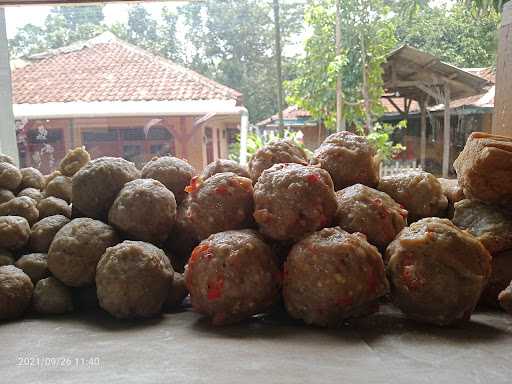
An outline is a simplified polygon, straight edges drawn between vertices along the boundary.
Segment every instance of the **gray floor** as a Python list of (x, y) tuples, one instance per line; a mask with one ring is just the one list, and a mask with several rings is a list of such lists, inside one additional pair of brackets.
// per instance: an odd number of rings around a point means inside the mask
[(164, 315), (160, 318), (139, 322), (119, 322), (100, 312), (90, 312), (61, 317), (39, 319), (31, 318), (16, 322), (0, 323), (0, 384), (35, 383), (219, 383), (436, 383), (512, 383), (512, 317), (501, 313), (481, 312), (473, 316), (472, 322), (462, 327), (447, 329), (415, 324), (402, 318), (400, 314), (388, 307), (384, 307), (382, 313), (357, 321), (338, 330), (326, 330), (305, 326), (277, 317), (268, 317), (229, 327), (213, 328), (206, 321), (190, 311)]

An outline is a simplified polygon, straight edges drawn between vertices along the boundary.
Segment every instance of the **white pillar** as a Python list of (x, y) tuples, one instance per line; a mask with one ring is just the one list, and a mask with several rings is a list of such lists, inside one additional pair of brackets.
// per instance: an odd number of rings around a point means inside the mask
[(443, 151), (442, 174), (444, 178), (448, 177), (449, 170), (450, 152), (450, 136), (451, 132), (450, 115), (450, 90), (447, 84), (444, 87), (444, 105), (445, 109), (444, 114)]
[(14, 117), (12, 107), (12, 100), (11, 77), (7, 39), (6, 30), (6, 25), (4, 9), (0, 7), (0, 152), (12, 156), (18, 166), (19, 164), (19, 158), (16, 138)]
[(240, 159), (239, 161), (241, 165), (245, 165), (247, 162), (247, 140), (248, 136), (249, 118), (248, 112), (245, 108), (241, 113), (240, 134)]

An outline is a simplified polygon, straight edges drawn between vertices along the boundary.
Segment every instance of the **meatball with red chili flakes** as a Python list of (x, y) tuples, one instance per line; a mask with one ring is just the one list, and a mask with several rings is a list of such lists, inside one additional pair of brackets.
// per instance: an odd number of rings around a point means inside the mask
[(201, 175), (202, 179), (205, 180), (217, 173), (231, 172), (243, 177), (250, 178), (249, 172), (246, 167), (232, 160), (224, 159), (218, 159), (205, 167)]
[(512, 279), (512, 250), (508, 250), (497, 254), (492, 254), (492, 272), (488, 284), (484, 290), (480, 299), (480, 303), (493, 307), (499, 307), (498, 294), (507, 287)]
[(342, 131), (330, 135), (324, 141), (316, 150), (311, 160), (311, 164), (317, 164), (322, 168), (328, 171), (332, 178), (334, 185), (336, 191), (358, 183), (374, 187), (379, 183), (379, 164), (375, 148), (370, 144), (367, 138), (347, 131)]
[(368, 187), (361, 184), (357, 184), (336, 192), (336, 197), (338, 204), (338, 208), (336, 216), (336, 223), (343, 229), (350, 233), (357, 232), (364, 233), (367, 237), (369, 242), (381, 249), (385, 248), (407, 224), (407, 211), (397, 203), (387, 194)]
[(512, 282), (510, 282), (510, 283), (504, 290), (500, 292), (498, 297), (500, 305), (504, 310), (510, 314), (512, 314)]
[(418, 321), (436, 324), (442, 326), (469, 319), (491, 275), (491, 255), (479, 241), (467, 232), (459, 229), (447, 219), (433, 218), (425, 218), (404, 229), (388, 247), (386, 252), (388, 277), (390, 282), (392, 301), (409, 317)]
[(270, 168), (275, 164), (284, 163), (295, 163), (305, 165), (307, 165), (308, 161), (305, 151), (292, 141), (288, 140), (278, 140), (267, 145), (257, 151), (251, 158), (248, 165), (250, 175), (254, 183), (257, 182), (259, 177), (263, 171)]
[(297, 240), (310, 233), (330, 225), (336, 213), (337, 205), (332, 181), (327, 171), (320, 168), (289, 163), (287, 164), (277, 164), (264, 171), (255, 185), (254, 194), (255, 208), (254, 217), (262, 233), (275, 240)]
[(194, 250), (185, 271), (186, 284), (190, 294), (192, 304), (195, 310), (212, 318), (213, 325), (218, 325), (234, 323), (267, 310), (279, 299), (281, 276), (276, 259), (270, 248), (254, 230), (242, 230), (216, 233), (200, 243)]
[(249, 228), (253, 226), (252, 214), (254, 205), (253, 198), (253, 188), (251, 180), (228, 172), (216, 174), (204, 181), (199, 177), (193, 178), (190, 185), (186, 187), (188, 195), (180, 206), (178, 215), (188, 222), (195, 238), (202, 240), (214, 233), (229, 230)]

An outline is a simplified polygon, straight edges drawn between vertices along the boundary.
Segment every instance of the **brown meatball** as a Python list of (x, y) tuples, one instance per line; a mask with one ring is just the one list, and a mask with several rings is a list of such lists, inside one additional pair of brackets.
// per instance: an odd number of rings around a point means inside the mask
[(47, 196), (51, 196), (59, 198), (64, 200), (69, 203), (72, 198), (72, 178), (65, 176), (56, 176), (51, 180), (49, 181), (46, 187), (45, 191)]
[(49, 276), (50, 274), (48, 268), (48, 255), (45, 253), (33, 253), (24, 255), (16, 261), (15, 266), (23, 270), (31, 279), (34, 284), (38, 281)]
[(478, 201), (466, 199), (455, 203), (455, 211), (453, 219), (453, 223), (462, 229), (467, 230), (480, 241), (489, 251), (492, 254), (512, 248), (512, 214), (503, 210), (503, 208), (496, 206), (485, 204)]
[(185, 279), (184, 275), (176, 272), (174, 272), (173, 279), (167, 298), (163, 305), (164, 309), (169, 310), (173, 310), (180, 306), (185, 298), (186, 298), (188, 294), (188, 290), (186, 286)]
[(489, 282), (481, 296), (480, 302), (489, 306), (495, 307), (499, 307), (498, 296), (501, 291), (507, 288), (507, 287), (512, 280), (512, 250), (508, 250), (497, 254), (492, 255), (492, 270)]
[(6, 162), (10, 164), (14, 165), (14, 160), (11, 156), (0, 153), (0, 162)]
[(88, 218), (79, 218), (71, 221), (60, 229), (55, 236), (48, 253), (48, 265), (52, 274), (68, 286), (77, 287), (93, 284), (95, 276), (97, 263), (107, 248), (112, 246), (118, 243), (118, 238), (114, 230), (108, 225), (99, 221)]
[(285, 265), (283, 293), (286, 309), (292, 317), (304, 320), (308, 324), (314, 324), (322, 326), (338, 326), (346, 318), (370, 314), (378, 308), (378, 299), (386, 294), (388, 287), (381, 255), (375, 247), (368, 243), (361, 234), (350, 234), (337, 227), (324, 229), (308, 236), (294, 245), (288, 257)]
[(47, 314), (51, 315), (56, 314), (62, 314), (73, 311), (72, 295), (71, 290), (54, 277), (47, 277), (47, 278), (39, 280), (36, 284), (34, 289), (32, 301), (34, 310), (40, 314)]
[(498, 295), (499, 302), (502, 308), (510, 314), (512, 314), (512, 282), (510, 282), (510, 284), (507, 288), (500, 292), (499, 297)]
[(9, 265), (13, 265), (15, 261), (12, 252), (9, 251), (5, 249), (0, 249), (0, 266)]
[(20, 216), (26, 218), (30, 225), (31, 225), (37, 221), (39, 217), (39, 212), (36, 206), (37, 203), (32, 199), (23, 195), (22, 197), (17, 197), (7, 202), (0, 205), (0, 216)]
[(97, 294), (100, 306), (112, 315), (119, 318), (127, 318), (150, 317), (159, 314), (163, 304), (168, 294), (173, 277), (173, 271), (168, 259), (163, 251), (149, 243), (134, 241), (125, 241), (107, 250), (98, 263), (96, 277)]
[(16, 191), (20, 185), (22, 180), (22, 175), (19, 169), (15, 166), (9, 163), (4, 162), (0, 162), (0, 188), (9, 189), (7, 190)]
[(286, 163), (295, 163), (303, 165), (307, 165), (308, 161), (305, 151), (292, 141), (288, 140), (278, 140), (267, 145), (257, 151), (251, 158), (248, 165), (250, 175), (254, 183), (257, 182), (259, 177), (263, 171), (270, 168), (275, 164)]
[(15, 250), (23, 248), (28, 242), (30, 234), (30, 226), (28, 222), (24, 217), (16, 216), (0, 216), (0, 248), (5, 248), (9, 250)]
[(195, 248), (190, 259), (185, 272), (186, 285), (190, 293), (192, 305), (196, 311), (212, 318), (213, 324), (218, 325), (238, 322), (253, 315), (264, 312), (274, 303), (278, 300), (281, 281), (276, 259), (270, 248), (255, 231), (250, 230), (220, 232), (212, 235)]
[(379, 181), (379, 163), (377, 159), (375, 148), (369, 142), (367, 138), (347, 131), (342, 131), (329, 135), (314, 153), (311, 164), (317, 164), (329, 172), (333, 180), (335, 190), (339, 190), (357, 183), (363, 184), (372, 187), (376, 187)]
[(412, 222), (420, 218), (435, 216), (443, 216), (448, 205), (448, 201), (442, 190), (440, 183), (432, 174), (422, 171), (416, 172), (404, 173), (390, 176), (386, 176), (381, 179), (379, 184), (378, 189), (386, 193), (403, 206), (407, 210)]
[(57, 170), (49, 174), (44, 176), (45, 178), (45, 188), (44, 186), (45, 190), (47, 186), (55, 177), (59, 176), (62, 176), (61, 172)]
[(30, 237), (29, 248), (33, 251), (47, 253), (51, 243), (57, 232), (65, 225), (70, 222), (70, 219), (62, 215), (55, 215), (46, 217), (40, 220), (33, 225), (30, 232)]
[(11, 200), (16, 196), (10, 190), (4, 189), (0, 189), (0, 204), (7, 202), (10, 200)]
[(41, 219), (50, 216), (58, 215), (62, 215), (71, 218), (71, 208), (66, 201), (61, 199), (50, 196), (41, 200), (38, 204), (37, 207), (39, 211), (39, 218)]
[(134, 164), (121, 158), (101, 157), (91, 161), (74, 175), (72, 181), (72, 202), (81, 212), (89, 217), (97, 219), (106, 218), (109, 210), (118, 193), (126, 183), (139, 178), (140, 174)]
[(21, 270), (11, 265), (0, 267), (0, 320), (5, 319), (13, 319), (22, 315), (28, 307), (31, 300), (33, 289), (33, 285), (29, 277)]
[(174, 223), (176, 214), (176, 202), (173, 193), (166, 188), (163, 184), (158, 181), (150, 179), (139, 179), (127, 183), (120, 192), (109, 211), (109, 223), (116, 228), (130, 237), (139, 240), (156, 243), (161, 243), (166, 240)]
[(174, 194), (177, 204), (180, 204), (186, 196), (185, 188), (190, 182), (196, 171), (186, 160), (168, 156), (158, 158), (154, 158), (145, 165), (142, 169), (142, 178), (148, 178), (158, 180), (168, 188)]
[(336, 197), (338, 204), (338, 208), (335, 221), (342, 229), (350, 233), (359, 232), (366, 235), (370, 243), (382, 249), (386, 247), (407, 224), (407, 211), (386, 194), (361, 184), (357, 184), (336, 192)]
[(78, 147), (69, 151), (66, 155), (61, 161), (59, 166), (59, 170), (62, 175), (66, 176), (71, 177), (75, 174), (82, 168), (91, 160), (89, 154), (84, 147)]
[(447, 198), (449, 202), (453, 204), (459, 201), (464, 199), (464, 194), (462, 189), (459, 185), (457, 179), (453, 179), (437, 178), (441, 186), (443, 193)]
[(181, 273), (184, 271), (184, 268), (187, 263), (192, 251), (200, 242), (197, 237), (190, 222), (188, 220), (186, 216), (186, 210), (181, 208), (183, 205), (178, 209), (175, 224), (167, 240), (164, 245), (164, 249), (171, 261), (174, 270)]
[(25, 168), (20, 169), (20, 171), (22, 176), (22, 180), (17, 189), (33, 188), (39, 190), (43, 189), (45, 183), (45, 179), (41, 172), (38, 169), (31, 167)]
[(253, 225), (252, 217), (254, 204), (253, 199), (253, 188), (251, 180), (231, 173), (219, 173), (203, 181), (199, 178), (193, 178), (190, 186), (187, 187), (188, 196), (179, 207), (180, 215), (186, 217), (195, 236), (199, 240), (205, 239), (211, 234), (227, 230), (248, 228)]
[(262, 173), (255, 186), (254, 194), (255, 208), (254, 217), (259, 226), (261, 233), (275, 240), (298, 240), (304, 235), (330, 225), (336, 213), (337, 205), (332, 181), (327, 171), (320, 168), (295, 164), (276, 164)]
[(43, 200), (43, 194), (40, 190), (33, 188), (25, 188), (18, 193), (17, 197), (21, 197), (25, 196), (30, 198), (34, 200), (37, 204), (42, 198)]
[(446, 325), (469, 319), (491, 274), (491, 255), (479, 241), (468, 233), (459, 229), (447, 219), (433, 218), (425, 218), (404, 229), (394, 241), (387, 247), (386, 256), (388, 260), (387, 271), (391, 287), (391, 296), (394, 303), (408, 316), (416, 320), (441, 325)]
[(472, 199), (476, 199), (495, 204), (509, 206), (512, 204), (512, 138), (496, 136), (481, 132), (473, 132), (469, 137), (463, 150), (454, 163), (454, 168), (458, 176), (458, 181), (463, 190), (466, 197)]
[(246, 167), (241, 165), (235, 161), (231, 160), (223, 159), (218, 159), (205, 167), (201, 175), (202, 179), (205, 180), (217, 173), (231, 172), (243, 177), (250, 178), (249, 172)]

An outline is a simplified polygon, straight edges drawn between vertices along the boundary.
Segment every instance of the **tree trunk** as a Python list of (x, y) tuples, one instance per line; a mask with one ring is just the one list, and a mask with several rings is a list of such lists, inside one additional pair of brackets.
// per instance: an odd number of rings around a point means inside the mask
[[(343, 115), (343, 108), (342, 79), (341, 71), (337, 76), (336, 89), (336, 131), (341, 131), (346, 130), (346, 124), (345, 119)], [(338, 58), (341, 54), (341, 0), (336, 0), (336, 38), (336, 42), (335, 53)]]
[(273, 0), (274, 19), (275, 29), (275, 53), (277, 73), (277, 83), (278, 87), (277, 92), (278, 119), (279, 129), (284, 131), (283, 112), (283, 95), (282, 76), (281, 37), (279, 11), (279, 0)]

